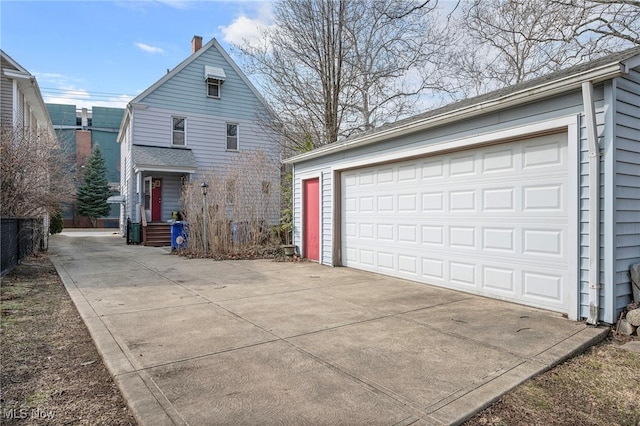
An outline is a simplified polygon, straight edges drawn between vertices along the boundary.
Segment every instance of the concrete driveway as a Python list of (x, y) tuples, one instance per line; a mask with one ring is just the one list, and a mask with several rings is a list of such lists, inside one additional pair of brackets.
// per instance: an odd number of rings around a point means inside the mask
[(126, 245), (124, 239), (109, 232), (67, 232), (53, 237), (50, 243), (51, 258), (87, 326), (107, 366), (141, 425), (285, 424), (336, 425), (408, 425), (455, 424), (463, 421), (516, 385), (603, 338), (607, 331), (564, 319), (558, 314), (347, 268), (333, 268), (311, 263), (274, 262), (269, 260), (235, 261), (190, 260), (171, 254), (168, 249)]

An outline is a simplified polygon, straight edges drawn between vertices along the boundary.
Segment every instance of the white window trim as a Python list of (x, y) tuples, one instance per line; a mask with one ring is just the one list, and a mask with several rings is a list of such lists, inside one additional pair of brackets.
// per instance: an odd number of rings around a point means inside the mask
[[(206, 93), (208, 98), (215, 99), (220, 99), (221, 97), (222, 80), (216, 79), (207, 79), (206, 81), (205, 79), (206, 85)], [(213, 96), (209, 94), (209, 84), (213, 84), (217, 85), (218, 89), (218, 96)]]
[[(171, 146), (174, 147), (186, 147), (187, 145), (187, 119), (186, 117), (178, 116), (171, 116), (171, 120), (170, 124), (171, 128)], [(184, 124), (183, 137), (184, 142), (182, 145), (178, 144), (174, 144), (174, 130), (174, 122), (173, 124), (174, 119), (182, 119), (184, 120)]]

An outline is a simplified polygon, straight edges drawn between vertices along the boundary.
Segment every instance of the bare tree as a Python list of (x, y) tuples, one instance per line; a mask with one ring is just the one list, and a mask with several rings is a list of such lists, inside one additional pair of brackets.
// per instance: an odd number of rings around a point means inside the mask
[(622, 47), (627, 47), (633, 45), (640, 45), (640, 1), (636, 0), (553, 0), (552, 3), (573, 9), (574, 13), (571, 20), (566, 20), (563, 24), (570, 32), (571, 37), (586, 46), (596, 46), (598, 51), (618, 50)]
[(431, 85), (423, 72), (437, 44), (429, 41), (431, 23), (428, 19), (436, 0), (418, 2), (395, 0), (381, 0), (374, 2), (362, 0), (280, 0), (274, 6), (275, 25), (264, 30), (261, 45), (246, 43), (238, 47), (249, 60), (249, 72), (261, 77), (261, 88), (281, 119), (281, 131), (294, 148), (303, 150), (308, 148), (309, 137), (313, 147), (331, 143), (355, 131), (368, 129), (387, 117), (394, 119), (410, 111), (418, 95)]
[(345, 106), (352, 123), (342, 131), (347, 136), (353, 132), (369, 130), (387, 121), (395, 121), (400, 118), (414, 113), (421, 95), (428, 91), (437, 91), (444, 88), (434, 72), (440, 62), (440, 52), (450, 41), (443, 26), (436, 31), (436, 2), (426, 1), (418, 4), (395, 0), (379, 0), (375, 2), (364, 0), (350, 0), (349, 7), (351, 15), (346, 28), (348, 50), (345, 60), (349, 74), (345, 82)]
[(16, 217), (41, 217), (58, 211), (63, 203), (71, 201), (74, 193), (73, 172), (70, 168), (70, 163), (62, 151), (56, 138), (47, 132), (28, 127), (16, 127), (12, 125), (2, 124), (0, 129), (1, 137), (1, 145), (0, 149), (1, 167), (0, 211), (3, 216)]
[(640, 42), (640, 1), (634, 0), (474, 0), (463, 4), (461, 16), (456, 23), (460, 35), (449, 52), (449, 61), (457, 81), (451, 81), (454, 86), (457, 82), (457, 97), (467, 97), (534, 78), (629, 46)]
[[(261, 151), (240, 153), (232, 163), (204, 173), (196, 180), (183, 187), (181, 202), (184, 215), (189, 224), (188, 248), (195, 253), (201, 253), (206, 245), (212, 255), (224, 255), (255, 250), (269, 239), (272, 226), (278, 223), (280, 190), (277, 185), (279, 174), (279, 159), (270, 154)], [(206, 208), (204, 208), (200, 184), (201, 180), (207, 183)]]
[(459, 88), (463, 95), (468, 96), (511, 85), (554, 71), (577, 62), (582, 48), (571, 40), (566, 29), (562, 23), (574, 19), (578, 12), (568, 6), (543, 0), (498, 0), (488, 1), (474, 0), (463, 5), (461, 17), (458, 22), (460, 36), (451, 52), (451, 64), (460, 83)]

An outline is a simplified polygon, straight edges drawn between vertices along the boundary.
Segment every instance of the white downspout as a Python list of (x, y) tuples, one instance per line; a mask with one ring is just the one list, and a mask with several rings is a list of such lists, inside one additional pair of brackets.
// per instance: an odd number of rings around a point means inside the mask
[(599, 167), (600, 157), (600, 151), (598, 143), (595, 111), (595, 107), (593, 99), (593, 84), (585, 81), (582, 85), (582, 91), (587, 138), (589, 150), (589, 259), (589, 316), (586, 324), (597, 325), (599, 314), (599, 286), (600, 282), (599, 277), (600, 273), (599, 268), (599, 264), (600, 258), (599, 253), (600, 197)]

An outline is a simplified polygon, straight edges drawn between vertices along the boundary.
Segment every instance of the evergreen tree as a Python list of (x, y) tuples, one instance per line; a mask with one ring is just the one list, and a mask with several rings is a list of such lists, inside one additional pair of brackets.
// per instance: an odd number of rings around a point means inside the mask
[(97, 225), (97, 218), (108, 215), (110, 211), (110, 207), (107, 200), (111, 193), (108, 183), (107, 176), (107, 170), (105, 165), (105, 161), (97, 144), (93, 149), (90, 157), (84, 171), (83, 184), (78, 188), (77, 195), (77, 210), (78, 214), (89, 217), (94, 229)]

